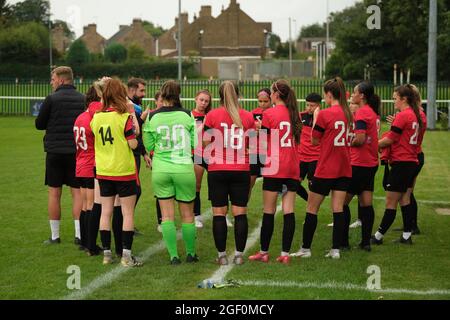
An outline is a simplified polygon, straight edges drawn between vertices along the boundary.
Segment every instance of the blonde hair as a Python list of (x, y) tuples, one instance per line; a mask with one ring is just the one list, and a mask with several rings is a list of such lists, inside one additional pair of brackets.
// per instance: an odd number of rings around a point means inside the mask
[(239, 92), (237, 86), (233, 82), (229, 81), (224, 81), (221, 85), (219, 89), (219, 93), (221, 101), (221, 103), (225, 108), (230, 116), (234, 124), (238, 127), (242, 129), (243, 127), (242, 121), (239, 114), (239, 110), (240, 108), (238, 100)]
[(51, 73), (56, 75), (56, 76), (65, 80), (71, 83), (73, 82), (73, 72), (71, 68), (66, 66), (62, 66), (54, 69), (53, 69)]

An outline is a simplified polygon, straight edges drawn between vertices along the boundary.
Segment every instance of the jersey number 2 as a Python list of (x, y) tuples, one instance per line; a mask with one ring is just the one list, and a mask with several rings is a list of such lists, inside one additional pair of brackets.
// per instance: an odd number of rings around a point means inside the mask
[(410, 140), (410, 144), (412, 145), (416, 145), (418, 144), (419, 132), (419, 124), (417, 122), (413, 122), (412, 127), (412, 128), (415, 132), (414, 133), (411, 137)]
[(335, 129), (338, 130), (340, 129), (341, 130), (334, 140), (334, 146), (339, 147), (347, 146), (346, 145), (347, 140), (348, 142), (349, 131), (348, 129), (346, 130), (345, 122), (343, 121), (336, 121), (335, 124)]

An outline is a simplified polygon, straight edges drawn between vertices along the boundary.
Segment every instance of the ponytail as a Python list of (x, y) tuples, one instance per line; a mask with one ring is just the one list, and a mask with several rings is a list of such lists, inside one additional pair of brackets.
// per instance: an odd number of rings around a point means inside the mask
[(296, 95), (292, 88), (290, 86), (288, 82), (284, 80), (277, 80), (272, 86), (272, 90), (279, 93), (280, 98), (285, 104), (288, 109), (291, 125), (292, 130), (292, 134), (297, 145), (300, 144), (300, 140), (302, 124), (300, 120), (297, 100)]
[(334, 99), (338, 100), (341, 107), (344, 113), (349, 125), (353, 122), (353, 116), (348, 104), (346, 93), (345, 85), (343, 81), (340, 77), (336, 77), (336, 78), (326, 81), (324, 85), (324, 93), (331, 93)]
[(364, 99), (365, 99), (367, 103), (377, 115), (380, 115), (380, 112), (381, 100), (379, 96), (375, 94), (375, 90), (373, 84), (367, 81), (363, 81), (357, 85), (357, 89), (359, 93), (364, 95)]
[(219, 89), (219, 93), (221, 101), (221, 103), (225, 108), (230, 116), (234, 124), (239, 128), (243, 129), (242, 121), (240, 117), (239, 112), (240, 106), (239, 108), (238, 94), (239, 92), (236, 86), (230, 81), (226, 81), (222, 83)]

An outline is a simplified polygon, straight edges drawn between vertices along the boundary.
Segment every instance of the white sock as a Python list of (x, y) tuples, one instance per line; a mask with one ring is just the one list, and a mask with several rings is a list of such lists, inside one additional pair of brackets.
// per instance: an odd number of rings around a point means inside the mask
[(383, 238), (383, 234), (381, 234), (378, 230), (375, 234), (375, 238), (378, 240), (384, 239)]
[(243, 254), (243, 252), (237, 251), (235, 251), (235, 256), (242, 256)]
[(268, 254), (268, 251), (262, 251), (261, 249), (260, 253), (263, 254)]
[(285, 252), (281, 252), (281, 256), (285, 257), (283, 256), (289, 256), (289, 253)]
[(226, 256), (226, 252), (219, 252), (218, 254), (219, 258), (224, 257), (222, 256)]
[(75, 230), (75, 237), (79, 239), (81, 239), (80, 230), (80, 221), (78, 220), (74, 220)]
[(125, 257), (131, 257), (131, 250), (125, 249), (123, 249), (123, 251), (122, 256)]
[(403, 232), (403, 237), (406, 241), (407, 240), (411, 237), (412, 233), (410, 232)]
[(104, 250), (104, 255), (112, 255), (112, 251), (110, 250)]
[(50, 220), (51, 235), (52, 239), (53, 240), (54, 240), (60, 237), (59, 230), (60, 232), (60, 220)]

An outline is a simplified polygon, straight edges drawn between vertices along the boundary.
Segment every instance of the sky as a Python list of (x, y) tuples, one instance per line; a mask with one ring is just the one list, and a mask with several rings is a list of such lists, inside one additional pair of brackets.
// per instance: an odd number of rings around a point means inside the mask
[[(71, 28), (75, 32), (77, 37), (81, 36), (84, 26), (91, 23), (96, 23), (98, 32), (105, 38), (109, 38), (117, 32), (120, 24), (130, 25), (134, 17), (150, 21), (167, 29), (173, 26), (175, 17), (178, 13), (178, 0), (130, 0), (126, 1), (110, 0), (50, 0), (52, 19), (64, 20), (70, 24)], [(327, 1), (329, 1), (330, 12), (339, 11), (354, 4), (358, 0), (237, 0), (241, 8), (257, 22), (272, 22), (272, 31), (280, 36), (283, 41), (289, 40), (289, 17), (292, 17), (292, 38), (298, 36), (301, 27), (318, 22), (326, 22), (326, 13)], [(199, 12), (202, 5), (212, 5), (213, 16), (219, 15), (223, 6), (228, 7), (230, 0), (182, 0), (182, 12), (188, 12), (190, 21), (192, 21), (194, 14)], [(13, 4), (21, 0), (9, 0), (8, 3)]]

